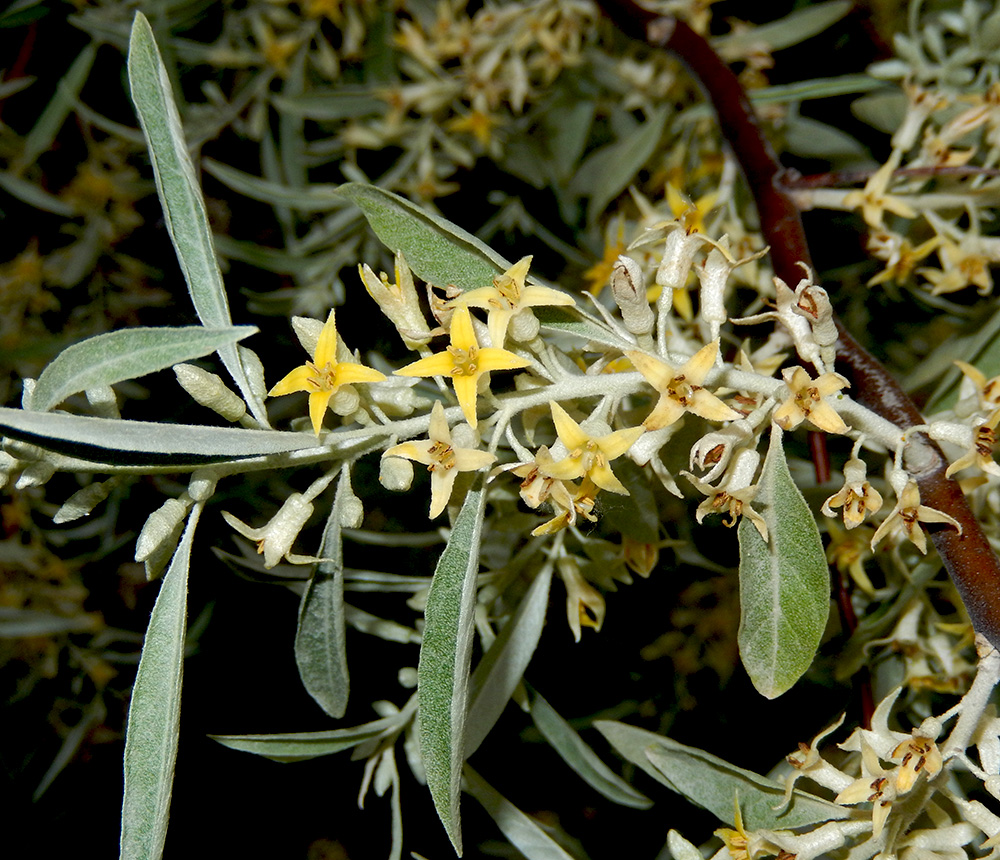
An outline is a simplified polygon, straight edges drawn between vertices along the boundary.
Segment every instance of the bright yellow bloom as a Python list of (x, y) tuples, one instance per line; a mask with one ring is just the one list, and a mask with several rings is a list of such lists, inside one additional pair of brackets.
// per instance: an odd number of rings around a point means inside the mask
[(383, 381), (386, 377), (378, 371), (359, 364), (338, 361), (336, 357), (338, 340), (334, 311), (331, 310), (318, 338), (313, 359), (291, 371), (268, 392), (268, 397), (281, 396), (300, 391), (309, 392), (309, 412), (314, 431), (319, 436), (324, 416), (331, 399), (340, 387), (347, 384)]
[(431, 474), (431, 502), (429, 516), (433, 520), (444, 510), (450, 499), (455, 480), (459, 472), (480, 470), (492, 464), (496, 458), (493, 454), (480, 450), (454, 447), (449, 427), (441, 403), (437, 400), (432, 409), (427, 440), (404, 442), (385, 451), (382, 457), (400, 457), (424, 464)]
[(569, 452), (565, 458), (542, 468), (544, 475), (563, 481), (586, 477), (598, 487), (619, 494), (628, 495), (628, 491), (611, 470), (609, 462), (624, 454), (645, 431), (641, 426), (617, 431), (597, 437), (592, 436), (582, 429), (557, 402), (551, 402), (552, 415), (558, 437)]
[(526, 309), (541, 306), (572, 306), (576, 303), (572, 297), (560, 291), (537, 285), (526, 286), (525, 281), (532, 257), (527, 255), (509, 268), (505, 273), (494, 278), (492, 286), (470, 290), (455, 299), (454, 304), (480, 308), (488, 311), (488, 328), (492, 347), (503, 347), (509, 323), (515, 315)]
[(522, 368), (530, 364), (528, 360), (506, 350), (495, 347), (480, 348), (476, 339), (469, 310), (466, 306), (457, 306), (451, 320), (450, 333), (451, 345), (444, 351), (414, 362), (396, 371), (396, 375), (421, 377), (446, 376), (451, 378), (459, 404), (470, 427), (477, 428), (476, 404), (478, 383), (481, 376), (492, 371)]
[(716, 396), (704, 389), (701, 384), (714, 364), (719, 350), (718, 341), (713, 341), (701, 349), (680, 369), (676, 370), (661, 360), (640, 352), (627, 352), (628, 358), (660, 395), (658, 403), (643, 424), (646, 430), (652, 431), (671, 426), (687, 411), (709, 420), (718, 421), (738, 420), (742, 416)]
[(824, 432), (842, 434), (850, 429), (837, 412), (824, 398), (850, 385), (842, 375), (834, 373), (824, 373), (814, 380), (809, 375), (801, 366), (784, 369), (782, 375), (791, 395), (774, 411), (773, 420), (784, 430), (792, 430), (808, 419), (815, 426)]

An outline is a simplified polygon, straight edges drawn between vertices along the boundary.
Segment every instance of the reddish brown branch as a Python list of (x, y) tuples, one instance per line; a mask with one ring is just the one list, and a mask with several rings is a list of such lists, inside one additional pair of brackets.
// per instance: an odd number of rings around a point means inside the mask
[[(768, 245), (775, 274), (790, 284), (800, 279), (799, 261), (812, 265), (800, 212), (784, 188), (784, 170), (762, 132), (754, 111), (735, 75), (702, 37), (681, 21), (659, 17), (629, 0), (601, 0), (600, 6), (625, 34), (672, 52), (684, 61), (706, 90), (718, 116), (721, 131), (740, 164), (757, 205), (762, 232)], [(915, 474), (923, 503), (952, 516), (962, 525), (961, 533), (950, 527), (933, 529), (933, 541), (964, 602), (976, 630), (986, 636), (995, 647), (1000, 647), (1000, 563), (956, 482), (945, 478), (947, 460), (936, 445), (922, 437), (927, 460)], [(925, 423), (918, 409), (887, 370), (839, 323), (838, 369), (851, 379), (853, 396), (865, 406), (903, 429)]]

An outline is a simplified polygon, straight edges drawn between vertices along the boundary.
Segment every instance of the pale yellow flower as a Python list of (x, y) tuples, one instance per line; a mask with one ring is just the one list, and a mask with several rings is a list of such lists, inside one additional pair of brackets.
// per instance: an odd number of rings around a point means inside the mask
[(828, 517), (836, 517), (833, 508), (843, 508), (843, 517), (846, 528), (850, 530), (861, 524), (867, 515), (876, 513), (882, 507), (883, 501), (881, 496), (866, 479), (866, 463), (853, 456), (845, 465), (844, 470), (845, 482), (840, 491), (826, 500), (820, 510)]
[(586, 477), (598, 487), (619, 494), (628, 495), (628, 491), (611, 470), (609, 462), (624, 454), (645, 431), (643, 427), (628, 428), (597, 437), (592, 436), (581, 428), (558, 403), (551, 402), (552, 415), (558, 437), (569, 452), (566, 457), (543, 468), (543, 473), (555, 479), (563, 481)]
[(454, 303), (483, 309), (488, 312), (488, 328), (492, 347), (503, 347), (511, 319), (526, 309), (542, 306), (572, 306), (576, 303), (571, 296), (560, 291), (537, 285), (526, 286), (525, 281), (532, 257), (527, 255), (509, 268), (505, 273), (494, 278), (492, 286), (470, 290), (455, 299)]
[(900, 531), (925, 555), (927, 550), (926, 537), (919, 524), (920, 522), (948, 524), (962, 532), (962, 527), (954, 518), (942, 512), (920, 504), (920, 495), (916, 481), (910, 480), (899, 494), (895, 508), (877, 529), (871, 541), (872, 550), (883, 538)]
[(480, 470), (489, 466), (495, 461), (495, 455), (481, 450), (453, 447), (451, 433), (440, 402), (436, 401), (432, 409), (427, 440), (404, 442), (385, 451), (382, 457), (401, 457), (426, 465), (431, 477), (431, 500), (429, 516), (432, 520), (442, 513), (450, 500), (455, 480), (459, 472)]
[(972, 435), (971, 443), (963, 456), (951, 463), (944, 476), (948, 479), (954, 474), (966, 468), (974, 466), (982, 471), (1000, 478), (1000, 467), (993, 457), (993, 449), (997, 440), (995, 431), (1000, 419), (1000, 409), (995, 409), (989, 418), (979, 424), (971, 431)]
[(835, 802), (846, 805), (868, 802), (872, 802), (873, 835), (876, 839), (880, 836), (897, 795), (896, 785), (891, 771), (887, 771), (882, 767), (877, 754), (862, 736), (860, 743), (862, 759), (862, 776), (853, 782), (836, 796)]
[(864, 220), (872, 229), (882, 229), (884, 216), (886, 211), (907, 219), (914, 219), (918, 213), (901, 198), (886, 193), (888, 185), (897, 166), (898, 158), (892, 158), (879, 168), (869, 179), (864, 188), (847, 193), (842, 201), (846, 209), (860, 209)]
[(324, 416), (331, 399), (340, 387), (347, 384), (383, 381), (386, 377), (378, 371), (359, 364), (337, 361), (337, 334), (334, 311), (331, 310), (318, 338), (313, 359), (291, 371), (267, 392), (269, 397), (281, 396), (300, 391), (309, 392), (309, 414), (314, 431), (319, 437)]
[(599, 631), (602, 627), (606, 612), (606, 606), (604, 598), (587, 580), (582, 574), (575, 558), (566, 556), (556, 561), (557, 570), (566, 587), (567, 592), (566, 607), (568, 622), (576, 642), (581, 641), (582, 627), (587, 626)]
[(809, 375), (801, 366), (784, 369), (782, 374), (790, 393), (788, 398), (774, 411), (773, 420), (784, 430), (792, 430), (808, 419), (814, 425), (825, 432), (843, 434), (850, 429), (837, 412), (824, 398), (850, 385), (847, 379), (837, 373), (824, 373), (814, 380)]
[(698, 351), (680, 368), (676, 370), (661, 360), (640, 352), (631, 351), (626, 354), (633, 364), (660, 395), (659, 401), (643, 424), (646, 430), (653, 431), (672, 425), (686, 412), (691, 412), (706, 419), (716, 421), (727, 421), (739, 419), (741, 415), (716, 396), (703, 388), (702, 384), (715, 362), (719, 348), (718, 341), (713, 341)]
[(459, 305), (454, 311), (450, 327), (451, 345), (444, 351), (421, 359), (395, 371), (396, 375), (421, 377), (440, 376), (450, 377), (460, 406), (470, 426), (475, 428), (477, 424), (476, 404), (478, 383), (483, 374), (493, 371), (522, 368), (530, 364), (528, 360), (506, 350), (496, 347), (480, 348), (475, 335), (469, 310), (465, 305)]

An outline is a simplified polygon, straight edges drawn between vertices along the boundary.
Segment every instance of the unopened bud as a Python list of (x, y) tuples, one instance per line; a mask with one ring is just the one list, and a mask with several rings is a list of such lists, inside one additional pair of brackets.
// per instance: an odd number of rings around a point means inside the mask
[(102, 482), (92, 483), (74, 493), (57, 511), (53, 518), (54, 523), (60, 524), (72, 521), (90, 514), (94, 507), (105, 499), (116, 484), (118, 483), (118, 479), (112, 478)]
[(397, 457), (383, 457), (380, 462), (379, 481), (387, 489), (398, 492), (409, 490), (414, 476), (412, 461)]
[(611, 285), (613, 296), (621, 311), (624, 325), (631, 333), (639, 335), (649, 334), (653, 328), (655, 317), (647, 299), (644, 278), (641, 268), (635, 260), (625, 255), (620, 255), (613, 267), (611, 277)]
[(180, 385), (201, 405), (211, 409), (230, 422), (237, 421), (246, 414), (246, 404), (242, 399), (226, 386), (222, 379), (217, 375), (191, 364), (179, 364), (174, 366), (174, 371)]

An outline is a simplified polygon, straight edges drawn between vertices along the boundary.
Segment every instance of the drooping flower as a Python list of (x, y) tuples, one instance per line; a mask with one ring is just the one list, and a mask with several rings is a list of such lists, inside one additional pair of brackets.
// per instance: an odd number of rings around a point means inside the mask
[(566, 608), (568, 622), (576, 642), (580, 642), (583, 625), (599, 631), (602, 627), (606, 612), (606, 605), (603, 597), (584, 577), (575, 558), (568, 555), (557, 560), (556, 564), (557, 570), (566, 587), (567, 593)]
[(705, 516), (715, 513), (729, 516), (723, 521), (727, 527), (733, 527), (741, 516), (746, 515), (758, 531), (764, 541), (768, 541), (768, 529), (765, 519), (750, 505), (757, 491), (757, 484), (751, 484), (756, 472), (760, 457), (758, 451), (745, 447), (738, 452), (720, 484), (716, 486), (706, 483), (687, 471), (681, 472), (699, 491), (706, 495), (696, 512), (696, 521), (701, 524)]
[(885, 770), (881, 765), (877, 754), (863, 737), (859, 740), (862, 759), (862, 776), (853, 782), (836, 796), (835, 802), (845, 805), (852, 805), (864, 802), (872, 802), (873, 837), (877, 839), (881, 834), (897, 796), (897, 789), (892, 771)]
[(266, 525), (255, 529), (227, 512), (223, 512), (223, 517), (229, 525), (242, 535), (256, 543), (258, 552), (264, 556), (264, 567), (270, 569), (284, 558), (292, 564), (306, 564), (318, 561), (315, 557), (298, 555), (291, 552), (292, 544), (312, 514), (313, 506), (301, 493), (293, 493), (285, 501), (282, 506)]
[(926, 536), (919, 523), (941, 523), (956, 527), (961, 534), (962, 529), (961, 524), (949, 515), (921, 504), (919, 490), (915, 481), (909, 480), (898, 494), (896, 506), (886, 519), (877, 529), (871, 543), (872, 550), (883, 539), (898, 532), (902, 533), (909, 540), (925, 555), (927, 550)]
[(440, 401), (436, 401), (432, 409), (427, 440), (404, 442), (386, 450), (382, 457), (400, 457), (426, 465), (431, 477), (431, 500), (429, 516), (432, 520), (442, 513), (450, 500), (455, 480), (459, 472), (480, 470), (492, 464), (496, 458), (492, 453), (476, 449), (457, 447), (453, 444), (451, 432)]
[(309, 410), (311, 422), (317, 438), (320, 434), (324, 416), (332, 398), (341, 386), (356, 383), (378, 382), (386, 378), (379, 371), (354, 363), (337, 361), (337, 350), (338, 336), (336, 328), (334, 311), (331, 310), (319, 336), (312, 360), (294, 369), (270, 389), (268, 396), (283, 396), (294, 392), (305, 391), (309, 393)]
[(993, 449), (997, 442), (996, 433), (997, 424), (1000, 423), (1000, 409), (996, 409), (986, 420), (978, 424), (974, 429), (962, 425), (962, 429), (968, 431), (968, 438), (964, 440), (967, 450), (960, 458), (951, 463), (945, 473), (945, 477), (949, 478), (954, 474), (968, 467), (975, 467), (996, 477), (1000, 477), (1000, 467), (994, 459), (993, 454)]
[(543, 472), (550, 477), (563, 481), (586, 477), (598, 487), (619, 494), (628, 495), (628, 491), (611, 470), (609, 462), (623, 455), (644, 432), (644, 427), (629, 428), (598, 436), (589, 435), (557, 402), (551, 402), (552, 415), (558, 437), (569, 452), (565, 458), (544, 467)]
[(713, 341), (698, 351), (680, 368), (676, 370), (664, 362), (645, 353), (631, 351), (626, 354), (634, 365), (660, 395), (659, 401), (642, 425), (650, 432), (669, 426), (675, 422), (687, 411), (712, 421), (727, 421), (739, 419), (741, 415), (701, 386), (715, 362), (719, 348), (718, 341)]
[(831, 509), (842, 507), (845, 526), (850, 530), (861, 524), (868, 515), (876, 513), (884, 503), (882, 497), (867, 480), (865, 463), (856, 457), (851, 457), (844, 466), (845, 483), (841, 490), (826, 500), (820, 510), (828, 517), (836, 517), (835, 512)]
[[(572, 306), (576, 303), (570, 295), (550, 288), (537, 285), (526, 286), (525, 281), (532, 257), (526, 256), (510, 267), (505, 273), (494, 278), (492, 286), (474, 289), (466, 292), (454, 300), (456, 304), (485, 309), (488, 313), (488, 328), (492, 347), (503, 347), (511, 320), (519, 314), (531, 308), (543, 306)], [(517, 337), (518, 333), (516, 329), (513, 333), (517, 341), (531, 338)], [(537, 334), (537, 325), (526, 328), (533, 328)]]
[(395, 371), (397, 375), (422, 377), (445, 376), (451, 379), (458, 402), (471, 428), (477, 428), (476, 402), (479, 379), (485, 374), (495, 370), (523, 369), (530, 361), (502, 348), (492, 347), (479, 348), (468, 307), (460, 304), (453, 313), (450, 328), (451, 345), (443, 351), (419, 360)]
[(785, 368), (782, 374), (789, 391), (789, 397), (774, 411), (773, 420), (784, 430), (791, 430), (799, 426), (803, 421), (808, 420), (819, 429), (829, 433), (843, 434), (850, 430), (848, 426), (825, 398), (850, 385), (849, 381), (837, 373), (823, 373), (814, 381), (800, 365), (793, 368)]

